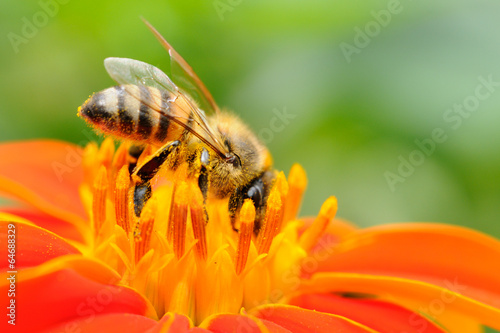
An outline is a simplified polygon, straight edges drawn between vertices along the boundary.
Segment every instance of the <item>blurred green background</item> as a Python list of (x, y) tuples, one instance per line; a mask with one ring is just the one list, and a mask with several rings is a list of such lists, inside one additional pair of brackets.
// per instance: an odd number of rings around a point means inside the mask
[[(103, 0), (99, 1), (53, 0), (34, 1), (2, 0), (0, 7), (1, 44), (0, 49), (0, 141), (36, 138), (57, 138), (77, 143), (88, 141), (85, 122), (76, 117), (76, 109), (91, 93), (113, 85), (103, 66), (104, 58), (114, 56), (138, 59), (165, 68), (169, 63), (166, 53), (141, 21), (141, 16), (149, 20), (193, 67), (211, 91), (219, 105), (234, 110), (258, 133), (265, 136), (278, 168), (287, 171), (294, 162), (302, 164), (308, 173), (309, 184), (302, 210), (303, 214), (315, 214), (329, 194), (339, 198), (339, 215), (362, 226), (405, 221), (435, 221), (469, 226), (500, 238), (500, 87), (496, 87), (459, 125), (444, 118), (455, 103), (470, 101), (480, 83), (479, 76), (500, 83), (500, 2), (479, 0), (419, 1), (402, 0), (389, 17), (384, 16), (392, 1), (229, 1), (133, 1)], [(446, 140), (435, 145), (434, 151), (422, 160), (415, 141), (429, 139), (436, 128), (444, 129)], [(387, 171), (397, 175), (401, 159), (408, 160), (412, 157), (417, 166), (390, 186), (387, 180)], [(291, 115), (284, 123), (274, 120), (277, 111)], [(354, 52), (347, 57), (342, 48)], [(359, 36), (367, 29), (371, 36)]]

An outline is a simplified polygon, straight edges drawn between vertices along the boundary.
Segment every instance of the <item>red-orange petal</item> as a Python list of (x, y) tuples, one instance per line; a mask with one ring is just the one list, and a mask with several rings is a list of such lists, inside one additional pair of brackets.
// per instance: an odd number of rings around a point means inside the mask
[(422, 281), (445, 287), (447, 282), (457, 280), (465, 287), (462, 294), (500, 309), (500, 275), (491, 273), (492, 267), (497, 267), (500, 256), (500, 241), (491, 237), (469, 229), (455, 226), (438, 224), (409, 223), (407, 224), (396, 224), (365, 229), (354, 233), (338, 246), (329, 249), (330, 255), (327, 259), (318, 261), (318, 271), (327, 272), (349, 272), (400, 277)]
[[(143, 315), (148, 311), (147, 305), (143, 298), (133, 290), (128, 288), (96, 282), (80, 275), (71, 269), (64, 269), (42, 274), (30, 279), (23, 279), (23, 271), (18, 272), (16, 286), (16, 329), (23, 332), (35, 332), (52, 327), (62, 322), (80, 319), (90, 321), (95, 319), (97, 315), (112, 313), (127, 313)], [(7, 295), (8, 285), (4, 283), (0, 288), (1, 295)], [(4, 319), (0, 325), (0, 331), (5, 331), (7, 323)]]
[(397, 305), (375, 299), (350, 298), (344, 297), (334, 294), (306, 294), (295, 297), (288, 303), (302, 308), (340, 315), (353, 320), (373, 329), (382, 332), (430, 333), (440, 333), (444, 332), (422, 316)]
[(41, 333), (50, 333), (73, 332), (84, 333), (107, 332), (143, 333), (148, 330), (157, 325), (157, 321), (154, 320), (141, 315), (126, 313), (112, 313), (108, 314), (97, 315), (93, 318), (81, 318), (56, 325)]
[(276, 333), (293, 333), (293, 332), (277, 324), (267, 320), (261, 319), (260, 319), (269, 332)]
[[(25, 267), (35, 266), (57, 257), (70, 254), (81, 254), (77, 249), (62, 238), (40, 227), (17, 222), (4, 221), (0, 221), (0, 242), (2, 245), (0, 248), (0, 255), (3, 259), (0, 263), (0, 268), (10, 271), (16, 270)], [(9, 252), (8, 244), (15, 244), (15, 249), (14, 256), (8, 258)], [(14, 259), (9, 264), (9, 259)]]
[(63, 238), (70, 239), (84, 244), (84, 238), (76, 225), (39, 211), (29, 208), (7, 208), (0, 210), (2, 212), (18, 216), (31, 222), (38, 226), (50, 231)]
[(264, 305), (253, 309), (250, 313), (257, 317), (274, 323), (295, 333), (308, 333), (312, 332), (323, 333), (339, 332), (348, 333), (375, 333), (376, 331), (354, 321), (342, 316), (336, 315), (304, 309), (295, 306), (285, 305)]
[(157, 324), (157, 325), (144, 333), (194, 333), (210, 333), (210, 331), (200, 328), (193, 327), (189, 319), (185, 316), (180, 314), (172, 313), (166, 313), (162, 318)]
[(459, 278), (444, 281), (445, 287), (441, 287), (430, 283), (398, 277), (353, 273), (333, 272), (327, 273), (316, 273), (309, 281), (304, 281), (303, 285), (298, 289), (301, 294), (309, 294), (335, 292), (341, 293), (348, 292), (363, 293), (377, 295), (382, 299), (390, 302), (399, 304), (405, 307), (432, 317), (438, 321), (446, 321), (451, 316), (460, 316), (466, 318), (471, 323), (487, 325), (495, 329), (500, 329), (500, 309), (491, 306), (466, 296), (465, 291), (469, 288), (461, 283)]
[(199, 326), (205, 328), (214, 333), (239, 332), (257, 333), (261, 333), (266, 332), (266, 327), (260, 320), (252, 318), (248, 316), (235, 314), (221, 314), (210, 317)]
[(51, 140), (35, 140), (18, 142), (4, 143), (0, 145), (0, 155), (9, 157), (0, 159), (0, 192), (7, 194), (25, 202), (47, 213), (63, 220), (70, 221), (87, 219), (87, 215), (80, 200), (79, 187), (83, 180), (82, 157), (81, 148), (73, 144)]

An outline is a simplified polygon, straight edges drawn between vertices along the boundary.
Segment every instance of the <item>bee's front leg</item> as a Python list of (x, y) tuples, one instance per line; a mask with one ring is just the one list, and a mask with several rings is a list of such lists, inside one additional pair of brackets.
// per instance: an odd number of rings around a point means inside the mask
[(209, 173), (208, 168), (209, 170), (210, 156), (208, 151), (206, 148), (202, 148), (199, 154), (200, 163), (200, 167), (198, 179), (198, 185), (202, 193), (204, 200), (205, 204), (206, 202), (209, 185)]
[(270, 171), (266, 171), (252, 180), (249, 184), (244, 187), (237, 187), (230, 197), (228, 207), (229, 215), (231, 219), (231, 223), (235, 231), (237, 230), (236, 223), (237, 217), (245, 199), (250, 198), (253, 202), (255, 207), (256, 213), (254, 228), (254, 232), (256, 233), (260, 230), (261, 224), (265, 214), (267, 198), (275, 178), (274, 172)]
[(150, 180), (154, 177), (170, 155), (180, 144), (180, 141), (176, 140), (165, 145), (158, 150), (152, 155), (147, 158), (141, 165), (136, 166), (132, 174), (132, 180), (135, 182), (133, 199), (134, 201), (134, 211), (136, 216), (139, 217), (146, 203), (151, 197), (152, 193)]

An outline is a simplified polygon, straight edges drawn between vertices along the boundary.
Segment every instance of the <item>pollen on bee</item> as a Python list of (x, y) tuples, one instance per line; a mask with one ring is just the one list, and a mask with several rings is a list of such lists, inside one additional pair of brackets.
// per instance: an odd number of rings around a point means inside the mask
[(280, 192), (277, 186), (274, 186), (272, 189), (267, 202), (267, 208), (263, 226), (260, 231), (257, 242), (257, 246), (259, 254), (266, 253), (269, 251), (272, 241), (277, 233), (277, 229), (280, 224), (280, 219), (282, 216), (283, 204), (282, 204)]
[(240, 227), (238, 235), (238, 242), (236, 255), (235, 262), (235, 270), (237, 275), (241, 274), (246, 265), (247, 261), (252, 238), (255, 218), (255, 208), (252, 199), (246, 199), (243, 204), (241, 209), (239, 218), (240, 220)]
[(100, 230), (106, 219), (106, 202), (108, 186), (108, 180), (106, 167), (101, 166), (99, 170), (93, 186), (93, 199), (92, 204), (93, 220), (94, 232), (96, 236), (98, 235)]
[(317, 217), (308, 229), (304, 231), (299, 240), (299, 243), (302, 248), (308, 251), (317, 243), (319, 239), (323, 234), (326, 228), (330, 222), (335, 216), (337, 211), (338, 205), (336, 197), (331, 196), (324, 202)]

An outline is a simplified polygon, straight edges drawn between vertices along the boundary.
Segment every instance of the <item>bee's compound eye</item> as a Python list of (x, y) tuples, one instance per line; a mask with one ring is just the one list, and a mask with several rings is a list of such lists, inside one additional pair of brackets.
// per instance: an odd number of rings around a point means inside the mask
[(236, 168), (241, 168), (241, 161), (239, 157), (235, 154), (233, 153), (229, 153), (231, 154), (226, 155), (226, 162), (231, 164)]

